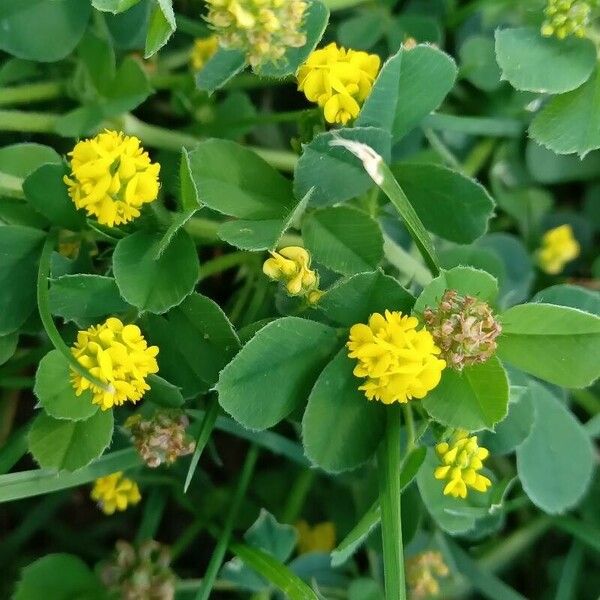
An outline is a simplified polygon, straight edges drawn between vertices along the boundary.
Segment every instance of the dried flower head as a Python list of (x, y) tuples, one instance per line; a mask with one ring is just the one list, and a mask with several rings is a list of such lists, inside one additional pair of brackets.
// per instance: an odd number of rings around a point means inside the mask
[(89, 216), (95, 216), (99, 223), (112, 227), (132, 220), (139, 216), (141, 205), (154, 201), (158, 197), (160, 164), (151, 162), (148, 154), (141, 146), (138, 138), (113, 131), (106, 131), (93, 138), (78, 142), (70, 153), (71, 176), (65, 176), (64, 181), (68, 186), (69, 195), (78, 209), (83, 208)]
[(370, 93), (380, 66), (380, 57), (361, 51), (347, 50), (332, 43), (326, 47), (313, 51), (297, 73), (298, 89), (303, 92), (308, 100), (316, 103), (323, 108), (325, 118), (328, 123), (338, 123), (344, 125), (359, 115), (361, 105)]
[(281, 249), (276, 252), (271, 252), (271, 257), (263, 263), (263, 273), (273, 280), (283, 282), (289, 295), (294, 296), (306, 296), (310, 303), (317, 303), (322, 294), (318, 288), (319, 281), (317, 273), (310, 269), (311, 257), (308, 251), (301, 247), (290, 246)]
[(170, 553), (168, 547), (164, 546), (153, 540), (145, 541), (137, 547), (121, 540), (116, 543), (115, 552), (110, 560), (101, 565), (100, 572), (100, 577), (103, 583), (114, 596), (123, 600), (172, 600), (175, 596), (175, 575), (170, 567)]
[(549, 230), (542, 236), (542, 246), (537, 252), (537, 258), (539, 266), (544, 272), (554, 275), (559, 274), (564, 268), (566, 264), (579, 256), (580, 252), (580, 245), (574, 236), (572, 226), (565, 224)]
[(386, 404), (397, 402), (404, 403), (413, 398), (422, 398), (440, 383), (442, 371), (446, 365), (445, 361), (439, 359), (440, 349), (436, 346), (430, 333), (424, 328), (418, 329), (418, 320), (398, 312), (385, 311), (385, 315), (375, 313), (370, 316), (368, 324), (355, 324), (351, 329), (348, 343), (349, 357), (357, 359), (358, 363), (354, 370), (354, 375), (367, 380), (358, 390), (363, 390), (369, 400), (379, 400)]
[(298, 550), (300, 554), (315, 552), (329, 553), (335, 548), (336, 531), (333, 522), (326, 522), (318, 523), (311, 527), (306, 521), (302, 520), (295, 524), (298, 535)]
[(501, 326), (496, 320), (488, 304), (472, 296), (461, 296), (454, 290), (446, 290), (437, 308), (427, 308), (422, 315), (426, 324), (449, 367), (454, 369), (461, 370), (466, 366), (486, 362), (494, 353), (497, 347), (496, 338), (501, 334)]
[(226, 48), (238, 49), (245, 53), (248, 63), (255, 68), (267, 63), (276, 63), (282, 59), (287, 49), (302, 47), (306, 42), (306, 34), (301, 30), (307, 6), (305, 0), (207, 0), (209, 12), (206, 18), (218, 37), (221, 45)]
[(111, 515), (116, 511), (122, 511), (126, 510), (128, 506), (135, 506), (141, 499), (141, 495), (137, 483), (134, 481), (125, 477), (123, 472), (119, 471), (110, 475), (96, 479), (90, 495), (91, 499), (97, 502), (102, 511), (107, 515)]
[(178, 410), (158, 410), (151, 418), (147, 419), (138, 414), (130, 417), (125, 421), (125, 428), (129, 430), (133, 444), (141, 457), (149, 467), (155, 468), (163, 464), (172, 465), (179, 457), (193, 453), (195, 446), (195, 442), (186, 432), (189, 422), (185, 414)]
[(76, 341), (71, 350), (78, 362), (89, 371), (91, 375), (106, 383), (106, 389), (100, 388), (75, 371), (71, 371), (71, 381), (78, 396), (88, 389), (92, 390), (92, 402), (99, 405), (103, 411), (117, 405), (122, 405), (125, 401), (138, 402), (150, 387), (146, 382), (146, 376), (158, 372), (156, 357), (159, 351), (157, 346), (148, 346), (138, 326), (132, 324), (124, 325), (118, 318), (109, 318), (104, 323), (79, 332)]
[(587, 0), (548, 0), (547, 5), (544, 11), (545, 19), (542, 25), (541, 30), (542, 35), (546, 37), (554, 36), (560, 39), (564, 39), (570, 36), (574, 36), (582, 38), (587, 36), (592, 8), (591, 3)]
[(466, 499), (468, 488), (484, 493), (491, 485), (491, 481), (486, 477), (478, 473), (483, 467), (483, 462), (489, 455), (489, 451), (485, 447), (480, 447), (476, 436), (470, 436), (466, 430), (459, 429), (455, 431), (449, 441), (437, 444), (436, 451), (442, 465), (435, 470), (434, 475), (436, 479), (447, 479), (448, 481), (443, 491), (444, 495), (449, 495)]
[(406, 573), (407, 583), (410, 590), (410, 594), (411, 600), (423, 600), (428, 598), (437, 596), (440, 591), (438, 578), (445, 577), (449, 574), (449, 570), (443, 559), (441, 553), (436, 551), (425, 551), (407, 559), (406, 564)]
[(212, 56), (215, 54), (218, 48), (218, 39), (216, 35), (213, 35), (206, 38), (195, 38), (190, 57), (190, 61), (192, 69), (197, 72), (201, 70)]

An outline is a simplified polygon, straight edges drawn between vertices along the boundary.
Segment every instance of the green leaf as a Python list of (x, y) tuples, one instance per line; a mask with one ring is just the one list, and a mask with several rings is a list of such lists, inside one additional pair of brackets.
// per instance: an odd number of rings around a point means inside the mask
[(472, 179), (443, 166), (432, 164), (407, 163), (399, 165), (392, 170), (398, 182), (406, 194), (422, 222), (429, 231), (444, 238), (460, 244), (469, 244), (487, 232), (489, 221), (493, 215), (495, 203), (484, 187)]
[(415, 313), (422, 313), (427, 307), (437, 307), (443, 295), (446, 290), (455, 290), (462, 295), (471, 295), (492, 305), (498, 293), (498, 287), (496, 279), (486, 272), (470, 267), (459, 266), (446, 271), (445, 270), (425, 287), (415, 304), (414, 309)]
[(14, 332), (25, 322), (32, 312), (36, 304), (36, 289), (37, 265), (45, 236), (44, 232), (27, 227), (15, 226), (0, 226), (0, 255), (2, 259), (0, 263), (0, 288), (2, 292), (0, 296), (0, 335), (4, 335)]
[(19, 337), (18, 332), (14, 332), (4, 335), (0, 335), (0, 365), (6, 363), (14, 354), (17, 348)]
[(494, 357), (484, 363), (467, 367), (461, 373), (448, 367), (443, 372), (440, 384), (429, 393), (421, 403), (431, 417), (448, 427), (461, 428), (471, 431), (492, 427), (506, 416), (509, 398), (509, 389), (507, 376), (498, 359)]
[(60, 60), (70, 54), (82, 37), (89, 19), (91, 8), (89, 1), (75, 0), (20, 0), (16, 3), (4, 3), (0, 8), (0, 49), (20, 58), (42, 62), (52, 62)]
[(182, 302), (193, 290), (199, 275), (199, 263), (195, 246), (189, 235), (183, 230), (179, 230), (166, 250), (156, 259), (157, 248), (161, 240), (161, 234), (139, 231), (119, 241), (113, 255), (113, 268), (116, 282), (122, 297), (130, 304), (142, 310), (157, 313), (163, 313)]
[(338, 344), (335, 330), (319, 323), (295, 317), (284, 317), (266, 325), (248, 342), (231, 362), (221, 372), (217, 386), (220, 404), (233, 418), (248, 429), (259, 430), (271, 427), (287, 416), (305, 401), (319, 373)]
[(365, 10), (356, 13), (340, 23), (337, 33), (337, 37), (341, 45), (348, 48), (367, 51), (373, 48), (382, 38), (386, 32), (388, 24), (378, 11), (374, 10)]
[(53, 418), (42, 412), (35, 418), (28, 437), (29, 449), (37, 463), (43, 468), (61, 470), (73, 471), (84, 467), (100, 456), (111, 442), (114, 422), (112, 411), (98, 411), (86, 420), (77, 421), (59, 420)]
[(369, 402), (362, 391), (357, 390), (362, 381), (353, 375), (354, 363), (347, 355), (347, 349), (343, 348), (322, 372), (316, 382), (310, 394), (302, 423), (302, 437), (306, 455), (314, 464), (331, 473), (336, 473), (358, 467), (373, 456), (380, 442), (384, 431), (385, 417), (385, 407), (376, 402)]
[(466, 40), (464, 44), (460, 47), (459, 53), (461, 61), (460, 70), (460, 74), (478, 88), (484, 91), (491, 92), (497, 89), (501, 84), (501, 73), (496, 60), (494, 41), (489, 37), (478, 35), (473, 35)]
[(535, 117), (530, 126), (529, 131), (530, 137), (538, 143), (558, 154), (569, 154), (576, 153), (582, 158), (590, 151), (600, 148), (600, 113), (598, 109), (600, 101), (600, 70), (597, 69), (594, 75), (585, 83), (573, 91), (552, 98)]
[(600, 365), (597, 360), (598, 350), (600, 346), (600, 317), (576, 309), (546, 304), (525, 304), (510, 308), (501, 315), (502, 334), (498, 339), (498, 356), (520, 369), (555, 384), (567, 387), (582, 388), (591, 384), (600, 374)]
[(542, 385), (536, 382), (531, 382), (530, 387), (535, 408), (536, 416), (531, 433), (517, 449), (517, 468), (524, 490), (535, 505), (550, 514), (561, 513), (574, 506), (581, 498), (589, 485), (594, 468), (595, 454), (591, 441), (585, 430), (572, 414), (557, 398)]
[(186, 399), (207, 390), (215, 384), (220, 372), (239, 350), (240, 344), (235, 331), (220, 307), (207, 297), (195, 293), (187, 297), (183, 303), (162, 316), (147, 315), (144, 325), (144, 330), (151, 343), (158, 345), (160, 349), (158, 357), (159, 371), (167, 380), (181, 388), (183, 395)]
[(184, 212), (189, 212), (194, 211), (202, 207), (199, 198), (198, 193), (191, 170), (189, 152), (186, 148), (182, 148), (179, 173), (179, 181), (180, 185), (179, 192), (179, 207)]
[(67, 191), (67, 187), (62, 178), (68, 173), (62, 164), (44, 164), (28, 176), (23, 183), (23, 190), (30, 205), (49, 220), (52, 224), (76, 231), (82, 229), (85, 225), (85, 218), (83, 212), (78, 212)]
[(279, 523), (272, 514), (262, 507), (258, 518), (246, 532), (243, 537), (249, 545), (265, 552), (272, 556), (279, 561), (284, 562), (289, 559), (296, 545), (298, 537), (297, 531), (293, 526)]
[(145, 45), (144, 58), (148, 58), (152, 56), (166, 44), (176, 29), (176, 22), (172, 4), (172, 0), (156, 0), (154, 8), (151, 13), (150, 18)]
[(198, 88), (211, 94), (217, 89), (223, 86), (239, 73), (247, 66), (245, 54), (238, 50), (219, 48), (215, 54), (209, 59), (202, 69), (196, 76), (196, 84)]
[(105, 12), (109, 12), (115, 14), (121, 13), (127, 10), (139, 2), (141, 0), (92, 0), (92, 6), (98, 10)]
[(146, 391), (144, 395), (144, 400), (165, 408), (176, 408), (181, 407), (184, 403), (183, 397), (179, 388), (160, 377), (156, 375), (152, 374), (147, 377), (147, 382), (150, 386), (150, 390)]
[(299, 67), (304, 63), (321, 39), (329, 21), (329, 11), (325, 4), (319, 0), (309, 0), (307, 10), (302, 27), (302, 31), (306, 33), (306, 42), (302, 47), (296, 48), (288, 48), (286, 52), (282, 58), (276, 62), (270, 62), (260, 66), (256, 69), (256, 73), (262, 77), (269, 77), (282, 78), (288, 75), (295, 74)]
[(15, 185), (15, 189), (11, 195), (18, 197), (22, 197), (20, 189), (21, 187), (21, 180), (26, 178), (37, 169), (41, 166), (47, 163), (52, 163), (61, 164), (61, 158), (54, 149), (40, 144), (32, 143), (22, 143), (6, 146), (0, 149), (0, 174), (3, 180), (8, 176), (12, 178), (16, 178)]
[(43, 357), (38, 367), (35, 380), (34, 393), (47, 414), (55, 419), (62, 419), (72, 421), (79, 421), (87, 419), (96, 413), (99, 405), (92, 404), (92, 393), (88, 390), (84, 391), (81, 395), (77, 396), (71, 382), (72, 372), (66, 358), (57, 350), (52, 350)]
[(540, 291), (532, 297), (531, 301), (534, 302), (550, 304), (574, 308), (599, 316), (600, 316), (600, 292), (575, 285), (564, 284), (549, 287)]
[(453, 59), (440, 50), (428, 45), (419, 45), (411, 49), (402, 48), (384, 64), (371, 92), (364, 105), (356, 122), (357, 126), (375, 126), (390, 132), (394, 140), (399, 140), (420, 122), (422, 118), (437, 108), (454, 85), (457, 69)]
[(554, 94), (567, 92), (580, 86), (589, 78), (596, 64), (596, 51), (592, 40), (573, 37), (561, 40), (555, 37), (543, 37), (538, 28), (527, 27), (523, 28), (496, 30), (496, 57), (502, 72), (502, 78), (509, 81), (513, 87), (519, 90)]
[(390, 156), (391, 139), (389, 133), (381, 129), (370, 127), (354, 127), (350, 129), (340, 129), (319, 134), (308, 144), (303, 147), (303, 152), (296, 166), (294, 180), (294, 192), (298, 198), (304, 197), (314, 188), (310, 201), (314, 206), (323, 206), (335, 204), (361, 195), (368, 191), (374, 184), (359, 162), (344, 148), (331, 146), (332, 141), (341, 138), (360, 142), (368, 145), (383, 157), (384, 161), (389, 162)]
[(398, 311), (409, 314), (415, 301), (413, 296), (399, 284), (397, 280), (384, 274), (380, 271), (366, 273), (360, 273), (338, 283), (324, 294), (319, 303), (319, 308), (324, 311), (327, 317), (338, 324), (348, 327), (356, 323), (366, 322), (371, 314), (375, 312), (383, 313), (386, 309)]
[(118, 315), (126, 312), (131, 307), (120, 298), (120, 294), (114, 278), (90, 274), (68, 274), (52, 280), (49, 292), (50, 308), (52, 314), (59, 316), (68, 321), (73, 321), (80, 327), (84, 328), (96, 323), (104, 317)]
[(560, 183), (572, 181), (584, 181), (595, 179), (600, 169), (600, 152), (596, 151), (589, 154), (583, 159), (574, 155), (559, 155), (530, 140), (526, 148), (526, 156), (527, 166), (535, 181), (546, 184)]
[(49, 554), (40, 558), (23, 569), (12, 600), (38, 600), (43, 597), (52, 598), (52, 600), (67, 600), (82, 599), (89, 600), (105, 598), (101, 583), (91, 569), (78, 557), (68, 554)]
[(307, 248), (312, 254), (316, 261), (333, 270), (343, 274), (352, 274), (375, 269), (383, 259), (383, 237), (379, 226), (375, 220), (366, 213), (350, 207), (341, 206), (318, 210), (308, 215), (302, 224), (302, 235)]

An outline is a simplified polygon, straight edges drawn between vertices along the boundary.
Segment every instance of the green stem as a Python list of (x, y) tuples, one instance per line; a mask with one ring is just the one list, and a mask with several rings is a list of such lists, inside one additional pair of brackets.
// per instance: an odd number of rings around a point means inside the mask
[(454, 131), (470, 135), (479, 135), (491, 137), (519, 137), (523, 134), (524, 124), (520, 121), (514, 119), (499, 117), (470, 117), (435, 113), (426, 117), (423, 121), (423, 127), (438, 130)]
[(401, 486), (400, 479), (401, 465), (400, 442), (401, 420), (401, 411), (400, 406), (393, 405), (386, 408), (387, 416), (386, 428), (383, 439), (379, 447), (378, 453), (379, 497), (380, 498), (383, 547), (384, 576), (385, 582), (386, 600), (406, 600), (406, 592), (401, 521)]
[(252, 445), (247, 454), (240, 476), (238, 486), (234, 493), (224, 525), (216, 546), (208, 565), (204, 578), (196, 596), (196, 600), (208, 600), (229, 544), (235, 521), (248, 487), (254, 471), (258, 456), (258, 446)]
[(481, 170), (495, 149), (497, 144), (497, 140), (493, 138), (485, 138), (475, 145), (464, 161), (462, 168), (464, 174), (473, 178)]
[(303, 506), (316, 476), (316, 471), (309, 469), (303, 469), (295, 480), (288, 497), (280, 519), (282, 523), (294, 523), (300, 514)]
[(52, 318), (49, 306), (49, 300), (48, 279), (50, 271), (52, 253), (56, 244), (57, 236), (57, 231), (51, 231), (46, 238), (41, 255), (37, 280), (37, 298), (39, 314), (45, 331), (53, 345), (65, 358), (71, 368), (94, 385), (105, 391), (110, 391), (110, 386), (94, 376), (76, 360), (71, 351), (62, 338)]
[(50, 100), (58, 98), (62, 96), (64, 92), (64, 84), (61, 82), (52, 82), (41, 82), (33, 83), (11, 87), (6, 87), (0, 88), (0, 106), (32, 103)]
[(448, 166), (458, 171), (462, 170), (460, 162), (452, 152), (432, 129), (424, 127), (423, 132), (426, 138), (433, 149), (442, 159), (446, 164)]
[(10, 110), (0, 110), (0, 131), (7, 131), (45, 133), (54, 133), (55, 122), (60, 118), (60, 115), (49, 113), (44, 113), (28, 111)]
[(201, 281), (215, 275), (253, 260), (253, 256), (247, 252), (241, 251), (233, 252), (219, 256), (201, 265), (199, 281)]
[(415, 428), (414, 419), (410, 403), (406, 403), (402, 405), (402, 406), (406, 427), (407, 438), (406, 445), (404, 453), (406, 457), (411, 452), (415, 445)]

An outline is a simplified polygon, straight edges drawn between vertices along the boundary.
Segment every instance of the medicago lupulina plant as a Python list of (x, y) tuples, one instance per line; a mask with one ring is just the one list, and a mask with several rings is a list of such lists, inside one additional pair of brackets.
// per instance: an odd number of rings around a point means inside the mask
[(592, 0), (471, 1), (239, 0), (30, 0), (0, 6), (0, 500), (0, 596), (18, 600), (219, 598), (368, 599), (598, 597), (598, 496), (593, 439), (599, 435), (600, 261), (593, 253), (600, 229), (599, 8)]

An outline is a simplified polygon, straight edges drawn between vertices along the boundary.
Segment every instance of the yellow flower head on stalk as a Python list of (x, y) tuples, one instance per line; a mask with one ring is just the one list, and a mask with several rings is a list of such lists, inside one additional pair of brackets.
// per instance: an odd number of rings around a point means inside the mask
[(223, 47), (243, 51), (250, 65), (255, 68), (267, 63), (275, 63), (282, 59), (287, 49), (302, 47), (306, 42), (306, 34), (301, 30), (308, 4), (303, 0), (206, 0), (209, 11), (206, 19), (213, 29)]
[(99, 405), (103, 411), (115, 406), (121, 405), (126, 401), (137, 402), (150, 387), (146, 382), (146, 376), (158, 372), (156, 357), (159, 351), (157, 346), (148, 346), (138, 326), (131, 324), (125, 325), (117, 318), (109, 318), (104, 323), (79, 332), (75, 343), (71, 350), (77, 361), (99, 380), (106, 383), (106, 389), (100, 388), (78, 373), (73, 370), (71, 376), (72, 384), (78, 396), (88, 389), (92, 391), (92, 402)]
[(418, 329), (418, 319), (386, 310), (384, 315), (377, 313), (371, 315), (367, 324), (355, 324), (351, 329), (348, 343), (349, 357), (357, 359), (358, 363), (354, 370), (354, 376), (367, 379), (360, 388), (369, 400), (379, 400), (386, 404), (397, 402), (404, 403), (413, 398), (421, 399), (439, 384), (442, 371), (446, 366), (446, 362), (438, 358), (440, 350), (435, 344), (432, 335), (424, 328)]
[(65, 176), (64, 181), (68, 186), (69, 195), (78, 209), (85, 209), (87, 215), (96, 217), (99, 223), (111, 227), (131, 221), (139, 216), (142, 205), (153, 201), (158, 197), (160, 164), (151, 162), (148, 153), (141, 147), (139, 138), (108, 130), (93, 138), (78, 142), (69, 154), (71, 170), (71, 176)]
[(311, 527), (306, 521), (302, 520), (295, 524), (298, 535), (298, 550), (300, 554), (315, 552), (329, 553), (334, 549), (336, 536), (335, 525), (331, 522), (324, 522), (316, 524)]
[(441, 553), (436, 551), (426, 551), (409, 558), (406, 562), (406, 577), (408, 586), (410, 590), (410, 596), (411, 600), (423, 600), (428, 598), (437, 596), (441, 590), (438, 582), (438, 578), (445, 577), (449, 574), (449, 570), (443, 559)]
[(592, 8), (590, 1), (584, 0), (548, 0), (547, 5), (544, 11), (545, 19), (541, 27), (541, 32), (543, 36), (548, 37), (554, 36), (560, 39), (564, 39), (570, 36), (574, 36), (582, 38), (587, 36)]
[(276, 252), (271, 252), (271, 257), (264, 262), (263, 271), (270, 279), (284, 282), (287, 292), (292, 296), (306, 296), (311, 303), (316, 303), (322, 294), (318, 289), (318, 276), (316, 272), (310, 269), (311, 258), (309, 253), (304, 248), (295, 246), (287, 246)]
[(218, 39), (216, 35), (205, 38), (199, 38), (195, 39), (190, 56), (190, 62), (193, 70), (197, 72), (203, 69), (203, 68), (208, 61), (216, 52), (218, 48)]
[(458, 429), (448, 441), (437, 444), (436, 451), (442, 465), (436, 468), (434, 475), (436, 479), (441, 480), (445, 479), (449, 481), (444, 488), (443, 494), (466, 499), (468, 488), (484, 493), (491, 485), (491, 481), (486, 477), (478, 473), (483, 467), (483, 462), (489, 455), (487, 448), (479, 447), (476, 435), (471, 437), (467, 431)]
[(303, 92), (308, 100), (316, 103), (323, 108), (326, 121), (333, 124), (338, 123), (344, 125), (359, 115), (361, 105), (371, 92), (372, 86), (380, 67), (380, 57), (361, 51), (347, 50), (333, 43), (312, 52), (297, 73), (298, 89)]
[(91, 499), (97, 502), (102, 511), (107, 515), (111, 515), (116, 511), (124, 511), (129, 506), (136, 505), (141, 499), (141, 495), (137, 483), (134, 481), (125, 477), (122, 471), (119, 471), (110, 475), (96, 479), (95, 483), (90, 495)]
[(580, 253), (580, 246), (573, 234), (573, 231), (570, 225), (566, 224), (547, 231), (542, 238), (542, 245), (537, 254), (538, 263), (541, 269), (546, 273), (554, 275), (560, 273), (568, 262), (578, 257)]

